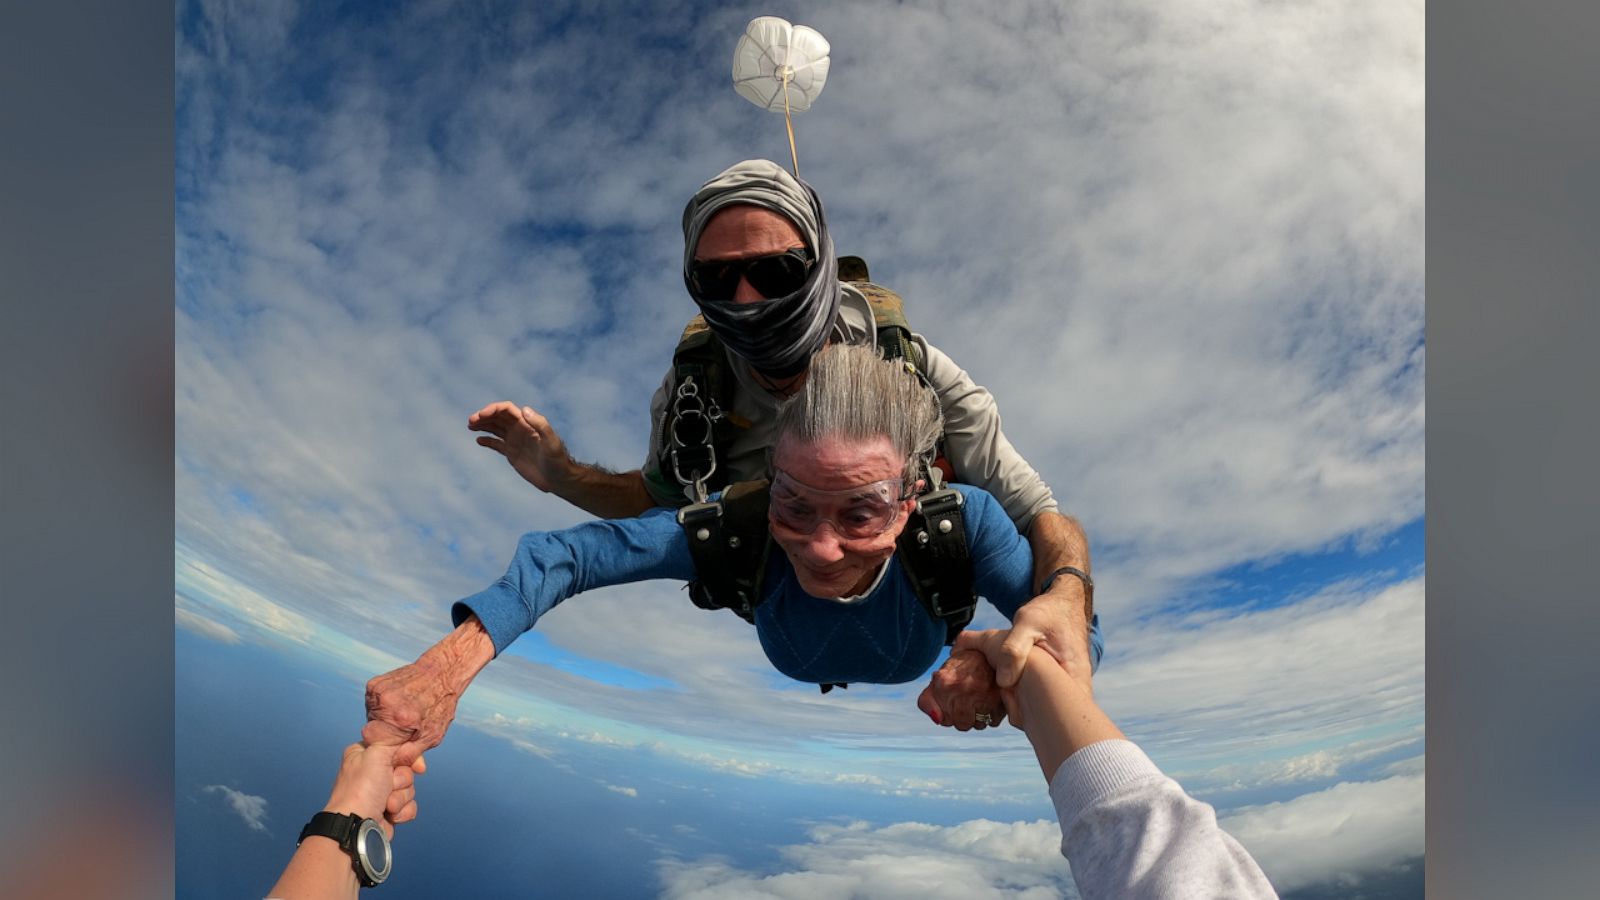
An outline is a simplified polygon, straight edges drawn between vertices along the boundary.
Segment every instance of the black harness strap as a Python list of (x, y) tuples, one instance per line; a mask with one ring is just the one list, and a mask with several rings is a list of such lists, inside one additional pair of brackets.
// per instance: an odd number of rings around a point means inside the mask
[(677, 519), (686, 535), (690, 552), (695, 564), (697, 578), (688, 585), (689, 595), (697, 607), (709, 610), (728, 608), (753, 625), (754, 610), (764, 601), (761, 585), (772, 543), (767, 529), (768, 483), (763, 480), (738, 483), (728, 488), (719, 500), (692, 504), (679, 509)]
[(931, 616), (945, 622), (947, 629), (945, 645), (950, 645), (975, 615), (977, 598), (973, 585), (973, 573), (962, 513), (963, 496), (952, 488), (942, 488), (921, 496), (897, 542), (898, 550), (919, 600)]

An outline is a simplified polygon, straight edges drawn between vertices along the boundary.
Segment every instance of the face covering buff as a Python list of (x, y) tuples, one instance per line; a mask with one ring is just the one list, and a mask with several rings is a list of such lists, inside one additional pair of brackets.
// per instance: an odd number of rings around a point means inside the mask
[(820, 199), (811, 187), (768, 160), (748, 160), (732, 166), (701, 187), (687, 204), (682, 220), (685, 238), (684, 275), (686, 286), (700, 236), (712, 216), (729, 205), (742, 204), (764, 208), (780, 214), (795, 225), (816, 258), (805, 283), (793, 294), (749, 304), (695, 300), (708, 324), (732, 352), (749, 362), (759, 372), (772, 379), (787, 378), (806, 370), (812, 356), (825, 344), (840, 303), (837, 263)]

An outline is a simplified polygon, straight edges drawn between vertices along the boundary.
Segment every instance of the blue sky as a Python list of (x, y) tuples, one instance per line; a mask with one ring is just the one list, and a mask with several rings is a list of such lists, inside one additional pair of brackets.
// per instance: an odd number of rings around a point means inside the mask
[[(529, 487), (464, 428), (471, 411), (505, 398), (547, 413), (577, 456), (623, 471), (645, 455), (647, 402), (691, 307), (678, 278), (681, 204), (702, 181), (742, 157), (788, 158), (782, 121), (735, 95), (727, 69), (746, 21), (770, 13), (817, 28), (834, 45), (827, 89), (796, 124), (801, 173), (822, 193), (839, 251), (866, 256), (876, 278), (904, 294), (912, 323), (997, 395), (1008, 435), (1090, 534), (1107, 655), (1095, 688), (1102, 705), (1168, 770), (1210, 800), (1284, 891), (1417, 858), (1423, 847), (1423, 4), (1027, 2), (979, 12), (936, 4), (840, 3), (791, 8), (696, 4), (479, 4), (305, 5), (263, 2), (178, 5), (176, 615), (181, 653), (273, 677), (284, 709), (339, 706), (318, 692), (348, 690), (354, 736), (363, 680), (411, 659), (448, 628), (448, 604), (498, 577), (522, 532), (575, 524), (583, 514)], [(830, 693), (774, 678), (747, 625), (694, 610), (675, 584), (597, 591), (557, 610), (480, 678), (444, 748), (457, 772), (514, 768), (545, 792), (576, 766), (611, 803), (665, 797), (650, 786), (731, 779), (775, 820), (762, 852), (720, 856), (665, 827), (644, 890), (682, 898), (842, 879), (866, 890), (895, 871), (846, 864), (852, 856), (916, 860), (966, 827), (1020, 850), (1039, 885), (1055, 885), (1064, 865), (1028, 824), (1047, 815), (1042, 780), (1019, 731), (961, 735), (936, 729), (912, 705), (920, 684)], [(252, 796), (286, 819), (296, 769), (199, 776), (204, 755), (180, 758), (180, 794), (275, 864), (283, 842), (250, 845)], [(306, 731), (296, 760), (334, 759), (342, 737)], [(447, 857), (420, 837), (405, 857), (421, 879)], [(556, 845), (572, 837), (532, 814), (507, 826)], [(179, 696), (201, 689), (202, 669), (180, 667)], [(439, 771), (420, 786), (444, 794), (457, 776)], [(970, 859), (953, 885), (991, 872)], [(996, 897), (1026, 888), (989, 880)]]

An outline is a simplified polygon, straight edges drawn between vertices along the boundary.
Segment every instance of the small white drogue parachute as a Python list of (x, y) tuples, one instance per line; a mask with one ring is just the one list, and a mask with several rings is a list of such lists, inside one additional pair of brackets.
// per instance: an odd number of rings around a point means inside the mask
[(795, 26), (780, 17), (762, 16), (751, 20), (735, 48), (732, 75), (736, 91), (754, 104), (770, 111), (784, 111), (796, 177), (798, 173), (791, 114), (808, 110), (824, 87), (828, 73), (830, 45), (820, 33), (806, 26)]
[(820, 33), (806, 26), (794, 26), (782, 18), (764, 15), (751, 20), (736, 47), (733, 62), (732, 75), (737, 92), (755, 104), (771, 111), (787, 109), (792, 112), (801, 112), (809, 108), (824, 87), (829, 69), (830, 44)]

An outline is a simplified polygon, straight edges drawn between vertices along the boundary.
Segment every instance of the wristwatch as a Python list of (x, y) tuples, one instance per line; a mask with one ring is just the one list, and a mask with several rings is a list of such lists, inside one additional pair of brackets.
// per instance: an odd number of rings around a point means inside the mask
[(301, 831), (297, 846), (310, 836), (323, 836), (334, 840), (351, 857), (355, 873), (363, 887), (371, 887), (383, 882), (390, 874), (392, 863), (390, 843), (377, 822), (354, 813), (342, 814), (324, 811), (316, 813)]

